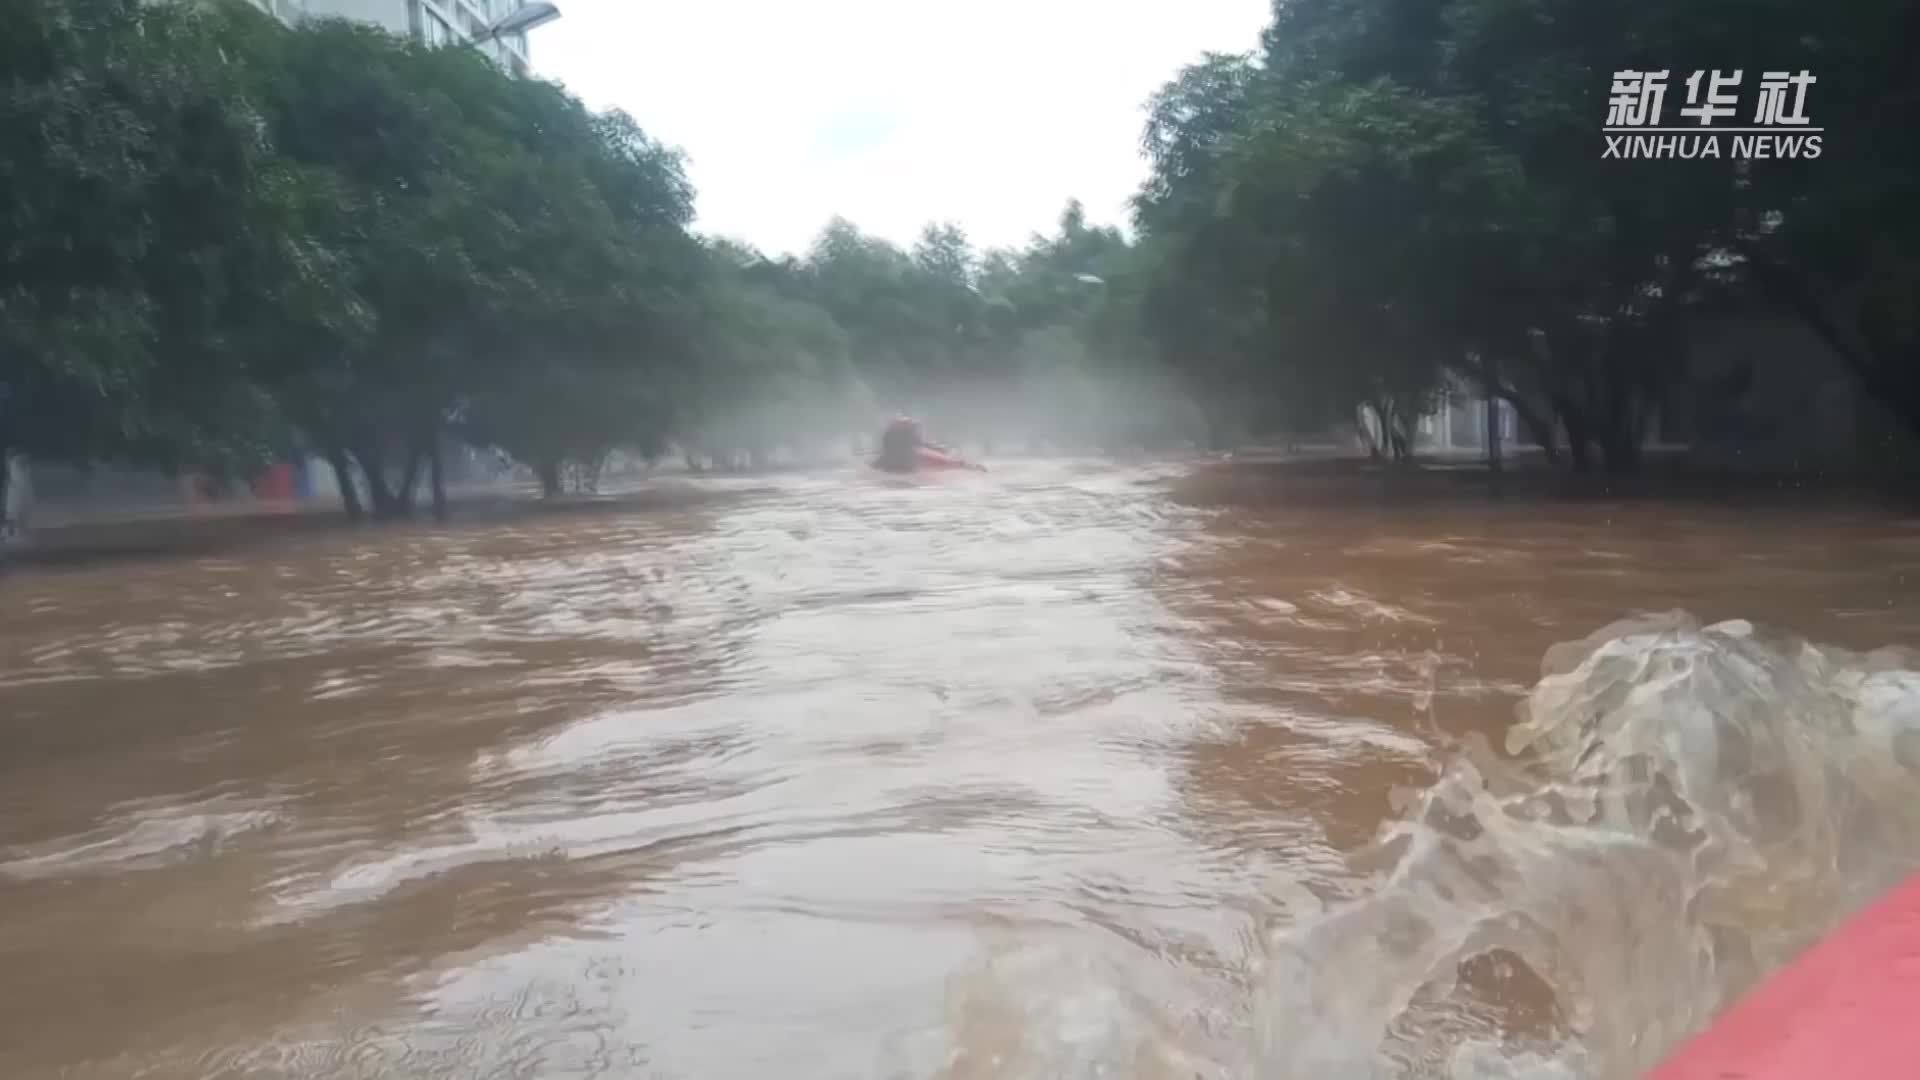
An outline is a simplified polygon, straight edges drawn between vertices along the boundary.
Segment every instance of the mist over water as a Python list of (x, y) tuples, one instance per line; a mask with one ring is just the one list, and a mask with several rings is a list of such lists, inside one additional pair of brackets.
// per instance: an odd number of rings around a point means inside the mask
[(727, 498), (681, 511), (307, 538), (221, 557), (24, 575), (0, 583), (0, 706), (9, 739), (0, 773), (0, 1070), (9, 1076), (1633, 1077), (1723, 1004), (1920, 861), (1920, 662), (1882, 644), (1919, 641), (1920, 530), (1877, 515), (1612, 504), (1333, 509), (1220, 503), (1173, 468), (1008, 461), (991, 472), (888, 482), (858, 471), (707, 481)]

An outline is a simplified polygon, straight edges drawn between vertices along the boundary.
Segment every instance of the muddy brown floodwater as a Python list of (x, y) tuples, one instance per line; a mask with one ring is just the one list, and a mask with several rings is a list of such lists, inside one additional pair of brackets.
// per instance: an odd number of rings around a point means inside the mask
[[(1851, 649), (1920, 641), (1920, 529), (1882, 513), (1587, 502), (1295, 508), (1214, 505), (1178, 494), (1173, 471), (1050, 463), (899, 485), (843, 473), (738, 483), (737, 497), (684, 510), (290, 538), (241, 552), (18, 574), (0, 581), (0, 1068), (5, 1077), (890, 1077), (1323, 1075), (1274, 1033), (1303, 1008), (1271, 974), (1271, 937), (1316, 910), (1344, 911), (1395, 883), (1351, 859), (1477, 732), (1498, 747), (1547, 650), (1638, 611), (1684, 609), (1706, 621), (1743, 618)], [(1371, 983), (1395, 1030), (1322, 1033), (1376, 1043), (1383, 1075), (1439, 1070), (1406, 1026), (1512, 1034), (1563, 1013), (1597, 1031), (1638, 992), (1630, 982), (1597, 1001), (1498, 950), (1461, 967), (1515, 983), (1496, 1023), (1478, 1005), (1449, 1011), (1374, 963), (1318, 974), (1322, 988)], [(1533, 1068), (1516, 1035), (1467, 1072)], [(1625, 916), (1582, 923), (1582, 934), (1640, 933)], [(1543, 1075), (1582, 1075), (1576, 1057), (1546, 1055)]]

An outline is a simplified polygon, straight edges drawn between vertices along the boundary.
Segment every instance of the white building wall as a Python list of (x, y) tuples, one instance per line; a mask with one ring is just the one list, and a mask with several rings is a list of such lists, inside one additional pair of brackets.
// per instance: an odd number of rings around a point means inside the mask
[[(435, 46), (472, 43), (501, 18), (522, 6), (525, 0), (253, 0), (258, 5), (289, 22), (302, 18), (344, 18), (376, 25), (392, 33), (412, 37)], [(526, 34), (514, 34), (478, 45), (480, 51), (515, 74), (526, 75), (530, 70)]]
[(409, 14), (410, 0), (298, 0), (300, 7), (297, 15), (318, 18), (339, 17), (376, 25), (396, 34), (410, 36), (415, 33)]

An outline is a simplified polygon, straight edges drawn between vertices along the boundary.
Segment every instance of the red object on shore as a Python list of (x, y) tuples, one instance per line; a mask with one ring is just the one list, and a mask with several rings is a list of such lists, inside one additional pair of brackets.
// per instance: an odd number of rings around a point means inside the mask
[(1649, 1074), (1645, 1080), (1905, 1080), (1920, 1076), (1920, 874), (1916, 874), (1855, 916), (1746, 996)]

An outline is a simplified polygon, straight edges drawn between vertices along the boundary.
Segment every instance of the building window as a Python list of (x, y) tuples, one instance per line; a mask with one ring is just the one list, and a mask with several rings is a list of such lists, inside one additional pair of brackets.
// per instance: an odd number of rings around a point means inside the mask
[(435, 12), (423, 11), (423, 37), (427, 46), (438, 47), (450, 44), (455, 40), (455, 34), (451, 26)]

